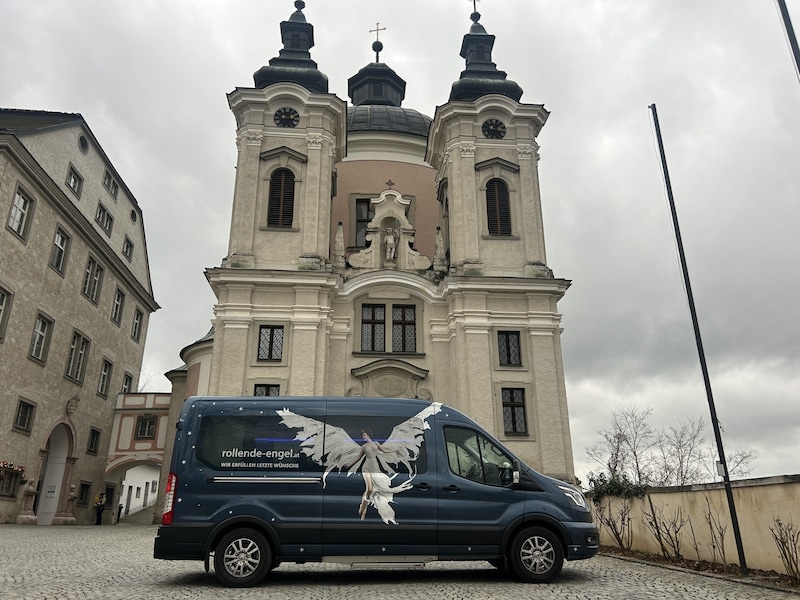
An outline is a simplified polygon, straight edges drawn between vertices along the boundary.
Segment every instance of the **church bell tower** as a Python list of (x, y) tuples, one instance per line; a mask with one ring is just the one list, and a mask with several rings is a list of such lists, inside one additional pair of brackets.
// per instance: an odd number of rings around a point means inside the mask
[(335, 161), (344, 154), (346, 108), (342, 101), (328, 92), (328, 80), (309, 56), (314, 43), (313, 25), (307, 23), (302, 11), (305, 2), (296, 1), (296, 10), (289, 19), (280, 24), (283, 48), (278, 55), (254, 74), (255, 88), (238, 88), (228, 95), (229, 105), (236, 119), (238, 155), (228, 255), (225, 263), (228, 267), (291, 270), (326, 270), (329, 266), (330, 226), (330, 202)]
[(437, 108), (429, 137), (427, 159), (438, 172), (439, 198), (444, 238), (451, 264), (458, 273), (481, 275), (539, 276), (547, 274), (537, 162), (538, 150), (536, 139), (549, 114), (543, 106), (519, 103), (523, 90), (491, 61), (495, 36), (488, 34), (479, 21), (480, 15), (475, 11), (469, 33), (464, 36), (460, 54), (466, 60), (466, 68), (452, 87), (449, 102)]

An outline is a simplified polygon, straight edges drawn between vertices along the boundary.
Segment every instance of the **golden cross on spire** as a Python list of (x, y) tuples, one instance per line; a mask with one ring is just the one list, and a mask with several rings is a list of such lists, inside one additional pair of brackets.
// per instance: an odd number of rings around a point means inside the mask
[(376, 28), (368, 31), (371, 33), (376, 33), (376, 41), (380, 41), (379, 39), (379, 35), (381, 31), (385, 31), (386, 27), (381, 28), (379, 22), (376, 22)]

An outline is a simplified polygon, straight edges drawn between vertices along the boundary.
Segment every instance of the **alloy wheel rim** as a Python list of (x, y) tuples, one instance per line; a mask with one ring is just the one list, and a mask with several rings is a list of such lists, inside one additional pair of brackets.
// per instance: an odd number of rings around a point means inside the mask
[(538, 536), (532, 536), (523, 543), (520, 550), (520, 558), (525, 568), (529, 571), (536, 574), (543, 574), (550, 570), (555, 563), (555, 550), (551, 543), (545, 538)]
[(244, 538), (232, 541), (227, 547), (224, 554), (224, 566), (227, 572), (234, 577), (241, 578), (251, 575), (258, 567), (261, 561), (261, 554), (258, 545), (252, 540)]

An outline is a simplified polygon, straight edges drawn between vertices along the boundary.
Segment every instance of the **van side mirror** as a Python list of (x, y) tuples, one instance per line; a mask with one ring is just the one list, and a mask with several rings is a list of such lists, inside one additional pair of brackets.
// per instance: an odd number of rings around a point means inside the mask
[(514, 460), (513, 464), (512, 483), (514, 486), (518, 486), (520, 483), (520, 474), (521, 466), (519, 460)]

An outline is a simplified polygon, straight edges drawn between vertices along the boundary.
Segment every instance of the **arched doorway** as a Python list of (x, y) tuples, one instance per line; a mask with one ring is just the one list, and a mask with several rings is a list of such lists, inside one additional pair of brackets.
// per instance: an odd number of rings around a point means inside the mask
[(54, 427), (48, 439), (45, 449), (45, 453), (38, 486), (39, 491), (35, 513), (36, 513), (38, 525), (51, 525), (55, 516), (59, 509), (64, 478), (72, 445), (72, 433), (67, 425), (62, 423)]

